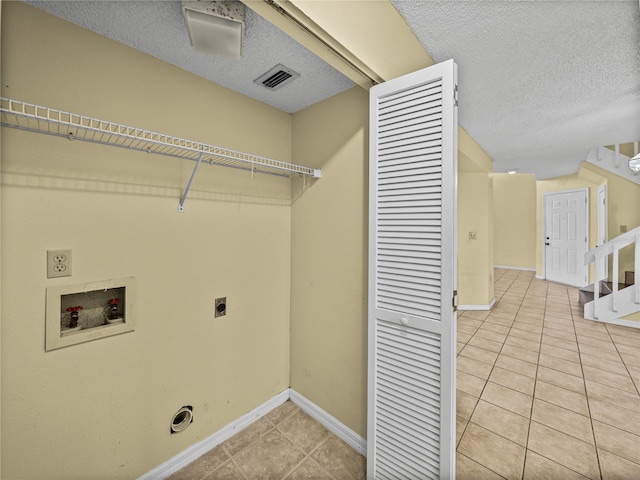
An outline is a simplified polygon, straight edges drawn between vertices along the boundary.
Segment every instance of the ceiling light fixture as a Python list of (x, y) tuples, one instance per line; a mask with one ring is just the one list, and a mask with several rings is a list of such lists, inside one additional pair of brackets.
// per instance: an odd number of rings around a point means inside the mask
[(640, 153), (639, 153), (629, 160), (628, 164), (630, 169), (635, 173), (636, 173), (640, 172)]
[(238, 60), (241, 56), (244, 31), (245, 6), (241, 2), (221, 0), (211, 1), (191, 1), (184, 0), (182, 4), (183, 12), (191, 44), (197, 52), (205, 53)]
[(508, 173), (510, 175), (516, 174), (517, 173), (517, 169), (509, 169), (511, 170), (507, 170), (506, 173)]

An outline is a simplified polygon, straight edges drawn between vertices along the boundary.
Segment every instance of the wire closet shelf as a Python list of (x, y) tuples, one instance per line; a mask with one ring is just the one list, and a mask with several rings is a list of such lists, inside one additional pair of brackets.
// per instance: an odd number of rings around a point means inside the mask
[(235, 168), (252, 172), (287, 177), (296, 174), (320, 178), (321, 170), (254, 155), (125, 125), (8, 98), (0, 97), (1, 125), (13, 128), (40, 133), (145, 152), (185, 159), (197, 162), (180, 204), (181, 211), (195, 174), (201, 163)]

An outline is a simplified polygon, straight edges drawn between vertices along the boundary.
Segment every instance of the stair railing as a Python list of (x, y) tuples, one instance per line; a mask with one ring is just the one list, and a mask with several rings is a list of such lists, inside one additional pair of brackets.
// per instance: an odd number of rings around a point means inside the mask
[[(618, 303), (617, 303), (619, 267), (618, 260), (618, 254), (619, 250), (627, 246), (635, 243), (635, 250), (634, 267), (635, 275), (640, 274), (640, 227), (637, 227), (591, 250), (585, 254), (585, 265), (595, 262), (595, 268), (594, 277), (596, 281), (594, 284), (594, 317), (598, 319), (598, 310), (600, 294), (600, 279), (607, 277), (605, 272), (601, 271), (605, 262), (598, 261), (613, 253), (612, 270), (612, 311), (618, 312)], [(636, 278), (634, 285), (634, 300), (636, 304), (640, 304), (640, 281)]]

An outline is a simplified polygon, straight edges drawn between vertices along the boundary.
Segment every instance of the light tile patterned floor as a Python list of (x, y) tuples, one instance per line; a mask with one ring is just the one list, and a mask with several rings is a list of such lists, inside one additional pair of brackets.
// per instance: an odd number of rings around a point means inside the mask
[[(584, 321), (576, 289), (535, 279), (533, 272), (496, 269), (495, 289), (497, 304), (491, 312), (458, 312), (457, 398), (457, 480), (508, 479), (535, 480), (621, 480), (640, 479), (640, 330)], [(365, 478), (365, 459), (290, 402), (286, 403), (174, 475), (169, 480), (266, 479), (303, 479), (352, 480)]]
[(169, 480), (283, 480), (363, 480), (365, 476), (365, 458), (328, 431), (291, 402), (288, 401), (175, 474)]
[(457, 411), (457, 479), (485, 479), (640, 479), (640, 330), (588, 321), (583, 318), (576, 289), (535, 279), (533, 272), (496, 269), (495, 292), (497, 304), (491, 312), (460, 312), (458, 320)]

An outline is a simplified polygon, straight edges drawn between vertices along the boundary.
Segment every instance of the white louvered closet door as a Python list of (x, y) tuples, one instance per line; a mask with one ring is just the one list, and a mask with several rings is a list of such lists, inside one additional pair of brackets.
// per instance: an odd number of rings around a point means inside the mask
[(369, 383), (368, 406), (368, 479), (455, 479), (455, 313), (453, 305), (456, 285), (457, 103), (457, 66), (451, 60), (372, 87), (370, 95), (370, 172), (369, 297)]

